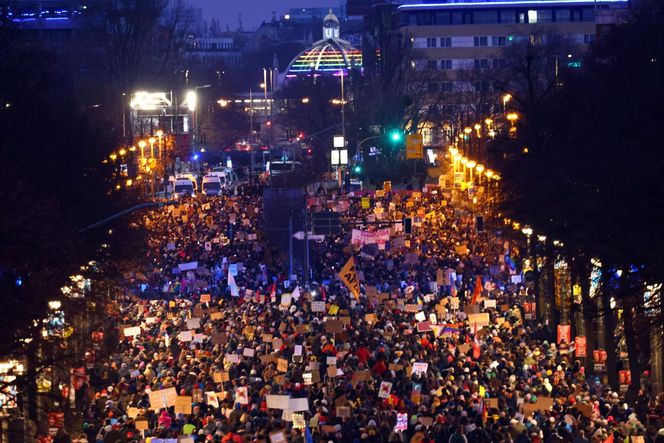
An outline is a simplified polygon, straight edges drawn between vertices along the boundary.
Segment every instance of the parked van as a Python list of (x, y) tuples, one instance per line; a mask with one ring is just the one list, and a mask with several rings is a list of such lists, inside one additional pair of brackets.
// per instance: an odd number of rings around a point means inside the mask
[(222, 175), (225, 179), (225, 186), (228, 187), (232, 185), (233, 183), (237, 181), (237, 177), (235, 173), (232, 168), (230, 168), (223, 166), (216, 166), (207, 174), (211, 174), (218, 175), (221, 179)]
[(180, 178), (184, 178), (188, 179), (192, 182), (195, 191), (198, 191), (197, 180), (196, 176), (193, 173), (189, 172), (187, 173), (181, 173), (176, 176), (176, 179)]
[(209, 196), (212, 195), (220, 195), (224, 187), (225, 181), (223, 184), (219, 176), (211, 174), (209, 174), (202, 178), (202, 193)]
[(189, 177), (183, 176), (176, 176), (174, 184), (174, 195), (180, 197), (189, 196), (194, 197), (197, 188), (195, 179), (192, 181)]

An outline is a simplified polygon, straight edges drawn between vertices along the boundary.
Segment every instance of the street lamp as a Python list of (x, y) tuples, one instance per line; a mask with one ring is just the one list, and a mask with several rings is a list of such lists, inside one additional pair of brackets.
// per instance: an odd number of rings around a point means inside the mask
[(478, 184), (481, 184), (482, 180), (482, 173), (483, 173), (485, 169), (484, 165), (480, 164), (478, 164), (477, 163), (476, 170), (478, 174)]
[(139, 140), (138, 145), (141, 150), (141, 159), (145, 158), (144, 157), (144, 149), (147, 145), (147, 142), (144, 140)]
[(148, 140), (149, 144), (150, 142), (151, 152), (151, 158), (154, 158), (154, 149), (153, 151), (154, 144), (157, 140), (153, 137), (150, 137)]
[(512, 97), (511, 94), (507, 93), (508, 94), (503, 95), (502, 99), (503, 105), (503, 112), (505, 112), (506, 108), (506, 104), (510, 101)]
[(469, 183), (473, 183), (473, 170), (476, 166), (476, 162), (473, 160), (469, 160), (466, 165), (469, 169)]
[(162, 138), (164, 134), (163, 130), (160, 129), (156, 131), (156, 134), (158, 138), (158, 142), (159, 156), (161, 159), (162, 153)]
[(515, 121), (518, 119), (518, 114), (515, 112), (510, 112), (512, 113), (508, 113), (506, 117), (508, 121), (510, 121), (513, 126), (514, 122)]

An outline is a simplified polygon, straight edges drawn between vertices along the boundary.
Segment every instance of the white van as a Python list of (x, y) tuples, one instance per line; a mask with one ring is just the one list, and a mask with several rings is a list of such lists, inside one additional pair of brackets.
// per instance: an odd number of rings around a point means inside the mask
[(223, 175), (222, 183), (225, 178), (225, 184), (227, 187), (232, 185), (233, 183), (237, 181), (237, 177), (234, 172), (232, 168), (230, 168), (223, 166), (217, 166), (212, 169), (207, 175), (213, 174), (218, 176), (221, 178)]
[(223, 187), (222, 180), (217, 175), (209, 174), (204, 176), (202, 180), (202, 184), (201, 188), (203, 194), (210, 196), (211, 195), (221, 195)]
[(194, 197), (196, 190), (196, 182), (185, 176), (179, 176), (175, 178), (174, 187), (174, 195), (180, 197), (189, 196)]

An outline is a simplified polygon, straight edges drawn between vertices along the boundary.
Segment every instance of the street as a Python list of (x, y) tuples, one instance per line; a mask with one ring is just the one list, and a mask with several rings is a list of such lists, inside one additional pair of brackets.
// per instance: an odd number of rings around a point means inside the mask
[[(470, 213), (456, 207), (450, 193), (431, 186), (422, 191), (367, 192), (361, 198), (331, 194), (311, 195), (308, 206), (313, 212), (328, 204), (346, 220), (400, 221), (405, 214), (416, 217), (412, 234), (404, 234), (400, 224), (390, 225), (387, 241), (351, 244), (351, 229), (325, 239), (324, 252), (312, 260), (313, 286), (304, 288), (301, 269), (297, 281), (288, 280), (286, 265), (262, 235), (262, 201), (259, 189), (240, 188), (239, 195), (188, 200), (144, 216), (149, 232), (147, 253), (132, 273), (117, 315), (120, 341), (117, 351), (88, 367), (89, 389), (75, 408), (83, 412), (88, 442), (114, 433), (130, 440), (142, 434), (164, 439), (179, 434), (211, 438), (230, 435), (251, 441), (279, 437), (290, 441), (360, 439), (364, 441), (401, 441), (402, 434), (411, 439), (446, 439), (465, 434), (468, 441), (502, 441), (540, 436), (549, 441), (571, 435), (569, 424), (556, 424), (555, 418), (562, 410), (579, 431), (587, 428), (593, 415), (612, 410), (616, 420), (636, 425), (636, 417), (645, 422), (648, 409), (618, 408), (618, 397), (597, 378), (586, 379), (578, 351), (566, 339), (556, 341), (555, 332), (530, 318), (523, 305), (535, 301), (504, 257), (517, 248), (509, 237), (496, 237), (493, 230), (478, 234)], [(355, 263), (349, 274), (342, 270), (350, 259)], [(370, 198), (370, 208), (363, 208), (362, 199)]]

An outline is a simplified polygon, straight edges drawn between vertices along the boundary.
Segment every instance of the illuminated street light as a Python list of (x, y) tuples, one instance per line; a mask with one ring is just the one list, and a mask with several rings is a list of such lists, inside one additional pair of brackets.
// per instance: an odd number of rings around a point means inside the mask
[(472, 128), (468, 127), (465, 127), (463, 131), (466, 134), (470, 134), (472, 132)]
[(533, 230), (532, 228), (528, 226), (524, 226), (522, 230), (522, 233), (528, 237), (529, 237), (533, 234)]
[(186, 93), (186, 99), (187, 106), (190, 112), (194, 112), (196, 110), (197, 104), (197, 95), (195, 91), (191, 90)]
[(151, 158), (154, 158), (154, 144), (157, 140), (153, 137), (150, 137), (148, 140), (149, 144), (150, 142), (151, 154)]
[(59, 310), (61, 307), (61, 301), (57, 300), (52, 300), (48, 302), (48, 305), (49, 309), (54, 310)]
[(503, 112), (505, 112), (506, 104), (510, 101), (512, 97), (510, 93), (503, 95), (502, 99), (503, 105)]
[(305, 98), (302, 98), (301, 102), (304, 104), (305, 104), (309, 103), (310, 99), (307, 97), (303, 97)]
[(139, 140), (138, 145), (141, 150), (141, 158), (144, 158), (144, 149), (147, 145), (147, 142), (144, 140)]

